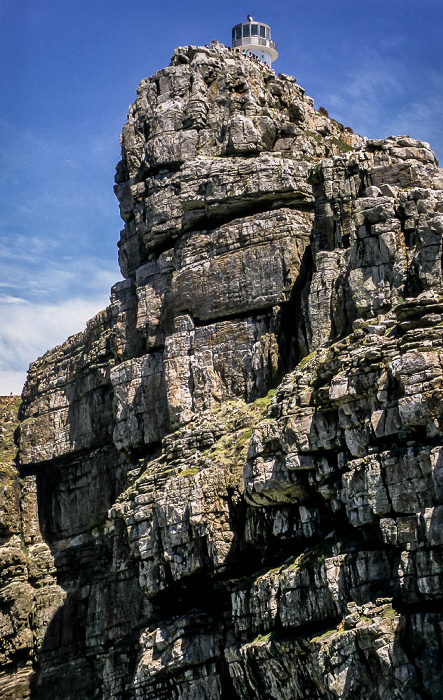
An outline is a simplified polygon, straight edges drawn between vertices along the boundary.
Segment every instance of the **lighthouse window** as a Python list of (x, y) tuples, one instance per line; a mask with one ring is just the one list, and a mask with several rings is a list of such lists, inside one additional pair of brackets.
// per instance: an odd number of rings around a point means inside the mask
[(243, 25), (243, 37), (249, 37), (249, 24), (247, 25)]
[(260, 36), (261, 38), (265, 38), (265, 27), (262, 25), (260, 25)]
[(242, 34), (242, 30), (241, 26), (237, 26), (236, 28), (235, 26), (235, 39), (241, 39)]
[(269, 40), (270, 40), (270, 32), (269, 28), (266, 28), (266, 39)]
[(251, 36), (258, 36), (258, 25), (254, 24), (252, 25), (251, 26)]

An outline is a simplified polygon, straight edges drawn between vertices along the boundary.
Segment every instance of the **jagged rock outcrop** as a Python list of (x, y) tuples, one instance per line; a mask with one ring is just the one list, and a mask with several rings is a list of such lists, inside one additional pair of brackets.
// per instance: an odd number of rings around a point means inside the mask
[(177, 48), (170, 66), (141, 83), (122, 135), (122, 162), (117, 166), (116, 191), (125, 225), (119, 245), (123, 281), (113, 287), (110, 306), (89, 323), (86, 330), (32, 364), (22, 398), (19, 456), (22, 477), (35, 480), (41, 531), (54, 556), (58, 583), (66, 593), (38, 649), (31, 697), (48, 700), (59, 698), (213, 700), (372, 698), (415, 700), (440, 697), (442, 685), (443, 467), (442, 382), (443, 302), (442, 285), (443, 176), (428, 145), (405, 136), (366, 140), (319, 112), (293, 78), (279, 74), (214, 42), (210, 47)]

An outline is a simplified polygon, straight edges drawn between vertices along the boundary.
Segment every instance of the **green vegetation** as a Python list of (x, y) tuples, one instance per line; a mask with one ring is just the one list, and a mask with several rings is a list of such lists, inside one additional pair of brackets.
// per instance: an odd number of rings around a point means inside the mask
[(307, 563), (306, 557), (304, 553), (303, 553), (294, 559), (294, 561), (287, 566), (287, 570), (299, 570), (305, 567)]
[(272, 398), (276, 395), (277, 389), (271, 389), (265, 397), (259, 398), (254, 401), (254, 406), (256, 406), (263, 410), (264, 410), (268, 407), (271, 402)]
[(349, 152), (354, 150), (353, 147), (346, 143), (335, 137), (332, 137), (331, 142), (338, 147), (341, 151), (345, 152)]
[(271, 642), (272, 632), (268, 632), (267, 634), (260, 634), (253, 640), (252, 644), (263, 644), (268, 643), (270, 640)]
[[(310, 640), (311, 643), (321, 642), (329, 637), (335, 636), (336, 637), (342, 635), (345, 631), (344, 621), (341, 621), (337, 627), (327, 630), (321, 634), (313, 637)], [(375, 610), (376, 616), (380, 615), (384, 618), (393, 616), (397, 613), (391, 604), (387, 604), (382, 610)], [(370, 617), (364, 614), (360, 616), (360, 623), (367, 623), (372, 624), (376, 621), (376, 617)]]
[(257, 571), (253, 574), (251, 575), (250, 579), (255, 582), (256, 581), (261, 578), (280, 572), (284, 567), (284, 565), (280, 565), (280, 566), (275, 567), (268, 569), (270, 568), (263, 568)]
[(214, 458), (221, 463), (229, 463), (233, 465), (243, 462), (246, 457), (247, 449), (253, 430), (252, 426), (223, 435), (217, 442), (204, 453), (206, 457)]
[(326, 137), (318, 133), (307, 130), (305, 133), (315, 141), (318, 143), (323, 143), (335, 145), (342, 152), (350, 152), (354, 150), (354, 148), (345, 142), (340, 139), (336, 137)]
[(254, 644), (265, 644), (271, 642), (282, 642), (287, 641), (294, 636), (292, 630), (275, 629), (264, 634), (258, 634), (251, 643)]
[(325, 560), (327, 558), (332, 555), (333, 543), (331, 539), (327, 541), (323, 541), (311, 549), (306, 552), (304, 552), (294, 559), (295, 560), (286, 567), (288, 569), (302, 569), (313, 564), (322, 564)]
[[(210, 410), (205, 411), (198, 420), (179, 429), (167, 436), (168, 440), (161, 455), (146, 464), (141, 460), (138, 474), (118, 498), (116, 502), (133, 501), (146, 482), (152, 482), (152, 489), (158, 480), (180, 477), (193, 477), (203, 469), (212, 466), (213, 462), (226, 467), (233, 473), (238, 475), (244, 464), (247, 454), (249, 443), (255, 426), (265, 419), (266, 412), (278, 389), (271, 389), (266, 396), (259, 398), (249, 404), (240, 399), (222, 402)], [(197, 432), (201, 430), (209, 430), (214, 436), (220, 436), (210, 447), (202, 448), (197, 462), (183, 463), (182, 459), (169, 456), (172, 435), (179, 445), (182, 436), (189, 432), (190, 427)], [(198, 450), (198, 439), (196, 439), (196, 450)]]
[(314, 351), (302, 358), (299, 363), (297, 369), (301, 369), (305, 367), (314, 357), (316, 355), (316, 351)]
[(255, 426), (265, 417), (265, 413), (276, 393), (277, 389), (271, 389), (266, 396), (258, 398), (252, 403), (248, 404), (240, 400), (225, 403), (216, 409), (217, 417), (225, 422), (224, 427), (226, 431), (215, 444), (203, 452), (205, 457), (218, 459), (217, 461), (235, 466), (243, 463), (246, 457), (249, 443)]
[(188, 477), (193, 476), (198, 473), (199, 473), (200, 469), (197, 467), (190, 467), (178, 473), (178, 476), (184, 477)]
[(304, 132), (318, 143), (323, 143), (324, 141), (324, 137), (318, 133), (307, 130)]
[(311, 549), (300, 554), (291, 561), (286, 561), (279, 566), (268, 569), (267, 568), (261, 569), (253, 574), (250, 579), (252, 583), (256, 583), (259, 579), (264, 578), (276, 573), (288, 571), (294, 571), (301, 570), (309, 566), (322, 564), (328, 557), (332, 555), (333, 543), (331, 539), (320, 543)]
[(337, 632), (337, 628), (335, 628), (326, 631), (320, 635), (312, 637), (309, 641), (312, 643), (314, 643), (322, 641), (331, 636)]
[(337, 627), (328, 630), (319, 635), (315, 636), (310, 639), (310, 643), (315, 643), (323, 641), (330, 637), (335, 636), (341, 636), (345, 631), (342, 621)]

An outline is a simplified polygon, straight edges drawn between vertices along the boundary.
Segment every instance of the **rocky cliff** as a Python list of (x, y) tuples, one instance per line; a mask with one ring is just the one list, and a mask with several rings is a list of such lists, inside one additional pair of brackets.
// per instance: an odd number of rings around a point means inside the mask
[[(210, 47), (177, 48), (170, 66), (141, 83), (124, 128), (115, 188), (125, 226), (119, 244), (123, 281), (113, 286), (110, 306), (91, 321), (85, 330), (31, 365), (20, 408), (19, 458), (21, 481), (21, 527), (30, 532), (14, 545), (18, 562), (7, 580), (42, 598), (29, 622), (22, 647), (6, 631), (5, 672), (15, 671), (15, 658), (26, 658), (28, 676), (34, 663), (30, 696), (41, 699), (160, 700), (429, 699), (442, 697), (443, 457), (443, 313), (442, 276), (443, 175), (428, 144), (403, 136), (370, 141), (317, 111), (295, 79), (272, 71), (213, 42)], [(34, 559), (44, 557), (46, 574), (30, 574)], [(20, 656), (32, 640), (36, 655)]]

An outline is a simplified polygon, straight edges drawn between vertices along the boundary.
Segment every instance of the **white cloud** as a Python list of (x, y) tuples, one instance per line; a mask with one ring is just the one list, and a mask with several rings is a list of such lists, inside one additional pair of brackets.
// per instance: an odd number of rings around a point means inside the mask
[(29, 301), (49, 304), (76, 297), (95, 297), (106, 294), (112, 285), (121, 278), (116, 259), (99, 259), (94, 256), (76, 256), (70, 251), (59, 250), (57, 257), (51, 260), (42, 255), (27, 256), (24, 251), (22, 258), (18, 253), (11, 263), (11, 257), (4, 253), (0, 244), (0, 301), (3, 293), (12, 296), (21, 296)]
[(353, 65), (345, 75), (339, 86), (340, 90), (329, 94), (327, 104), (346, 115), (347, 121), (365, 125), (367, 129), (373, 129), (381, 118), (386, 101), (392, 104), (392, 100), (400, 97), (404, 86), (402, 65), (390, 56), (385, 56), (374, 48), (363, 55), (360, 62)]
[(0, 395), (5, 396), (10, 394), (17, 395), (21, 395), (22, 390), (26, 380), (27, 374), (27, 370), (19, 371), (9, 371), (0, 369)]
[(439, 92), (434, 95), (430, 96), (426, 102), (412, 102), (399, 110), (394, 116), (393, 122), (390, 128), (392, 130), (396, 129), (401, 133), (407, 133), (416, 138), (429, 142), (432, 149), (435, 150), (441, 159), (443, 155), (443, 143), (441, 126), (436, 116), (443, 112), (443, 81)]
[(0, 394), (21, 393), (29, 363), (71, 335), (83, 329), (87, 320), (109, 303), (109, 288), (120, 278), (117, 262), (117, 241), (121, 224), (118, 212), (118, 204), (112, 191), (114, 163), (119, 159), (118, 125), (108, 120), (103, 122), (88, 119), (71, 131), (64, 123), (58, 129), (30, 121), (26, 127), (0, 115), (0, 135), (3, 147), (0, 153), (0, 207), (2, 211), (0, 233)]
[(428, 72), (420, 85), (412, 87), (407, 55), (404, 51), (393, 55), (383, 47), (377, 49), (369, 49), (363, 53), (349, 69), (333, 92), (326, 93), (322, 98), (328, 107), (331, 115), (351, 126), (362, 135), (381, 138), (391, 135), (408, 134), (413, 137), (430, 142), (432, 148), (443, 157), (443, 142), (439, 119), (435, 117), (441, 113), (443, 106), (443, 79), (440, 74)]
[(0, 297), (0, 316), (2, 320), (0, 327), (0, 395), (20, 394), (24, 384), (29, 364), (54, 346), (63, 342), (70, 336), (84, 329), (86, 322), (109, 303), (108, 297), (101, 296), (91, 299), (72, 299), (56, 304), (37, 304), (15, 297)]
[[(88, 135), (81, 149), (74, 137), (66, 143), (66, 133), (52, 134), (20, 130), (0, 117), (0, 131), (5, 137), (5, 146), (0, 156), (0, 207), (3, 211), (0, 228), (0, 394), (21, 393), (29, 363), (71, 335), (83, 329), (87, 320), (109, 303), (109, 289), (119, 278), (116, 245), (120, 226), (117, 203), (112, 191), (112, 168), (106, 166), (107, 137), (103, 136), (93, 141), (93, 135)], [(104, 194), (101, 180), (105, 170), (109, 187)], [(69, 160), (67, 169), (60, 163)]]

